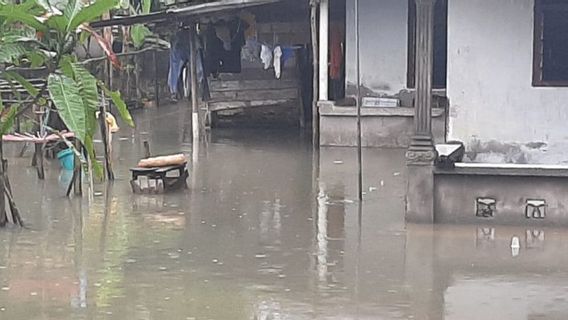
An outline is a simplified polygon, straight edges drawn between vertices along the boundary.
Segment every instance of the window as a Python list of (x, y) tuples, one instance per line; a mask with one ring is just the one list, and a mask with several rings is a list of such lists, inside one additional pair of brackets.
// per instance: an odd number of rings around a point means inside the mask
[[(447, 0), (436, 0), (434, 16), (434, 43), (433, 80), (433, 88), (438, 89), (446, 89), (447, 71), (447, 20), (448, 4)], [(416, 21), (416, 5), (415, 0), (409, 0), (408, 35), (408, 55), (407, 84), (408, 88), (415, 88), (415, 65)]]
[(568, 86), (568, 3), (564, 0), (535, 0), (534, 52), (533, 71), (533, 86)]

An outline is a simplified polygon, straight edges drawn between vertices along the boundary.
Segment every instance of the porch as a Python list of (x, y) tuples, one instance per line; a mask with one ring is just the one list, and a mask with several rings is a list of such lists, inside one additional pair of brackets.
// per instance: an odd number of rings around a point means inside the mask
[[(557, 78), (568, 80), (568, 73), (561, 60), (568, 52), (568, 46), (546, 43), (542, 35), (547, 34), (547, 42), (563, 43), (557, 35), (560, 26), (568, 25), (566, 15), (554, 14), (560, 7), (546, 0), (520, 0), (487, 4), (483, 1), (443, 0), (377, 1), (346, 1), (346, 100), (332, 102), (328, 91), (328, 52), (320, 52), (320, 89), (318, 108), (321, 145), (353, 146), (357, 138), (356, 123), (357, 107), (361, 108), (362, 146), (409, 147), (406, 155), (409, 174), (406, 199), (406, 220), (413, 222), (555, 225), (568, 225), (568, 215), (562, 194), (568, 187), (565, 151), (561, 146), (566, 145), (565, 125), (568, 115), (563, 111), (566, 92), (565, 81), (550, 81)], [(435, 163), (439, 155), (434, 146), (447, 140), (463, 141), (467, 152), (452, 168), (436, 168)], [(395, 102), (388, 106), (370, 105), (364, 101), (369, 98)], [(320, 21), (320, 38), (328, 37), (325, 19)], [(320, 10), (325, 10), (327, 0), (320, 0)], [(491, 215), (480, 214), (484, 207)], [(445, 99), (441, 109), (437, 101)], [(511, 48), (516, 52), (512, 57)]]

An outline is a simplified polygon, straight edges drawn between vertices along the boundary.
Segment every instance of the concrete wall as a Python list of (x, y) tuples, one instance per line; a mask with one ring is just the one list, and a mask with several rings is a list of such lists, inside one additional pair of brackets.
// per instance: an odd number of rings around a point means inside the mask
[[(562, 145), (568, 143), (567, 121), (568, 88), (532, 88), (533, 30), (533, 10), (534, 0), (491, 1), (483, 0), (449, 0), (448, 79), (447, 91), (451, 106), (449, 118), (449, 139), (456, 139), (466, 142), (470, 151), (474, 151), (475, 161), (500, 162), (558, 163), (568, 158), (563, 156)], [(506, 155), (516, 150), (517, 156)], [(538, 142), (547, 142), (547, 146)]]
[[(563, 177), (484, 175), (466, 175), (436, 174), (435, 178), (434, 201), (435, 215), (434, 219), (436, 223), (453, 223), (494, 224), (536, 226), (548, 225), (553, 226), (568, 226), (568, 200), (565, 196), (568, 192), (568, 180)], [(530, 219), (526, 217), (527, 200), (542, 200), (546, 202), (546, 217), (542, 219)], [(496, 201), (493, 218), (476, 217), (476, 204), (478, 198), (490, 198)]]
[[(406, 87), (407, 61), (408, 15), (408, 0), (359, 0), (361, 76), (362, 84), (367, 95), (395, 94)], [(355, 36), (356, 25), (355, 14), (355, 0), (346, 0), (346, 76), (347, 94), (353, 94), (357, 78), (356, 62), (357, 58)]]
[[(363, 116), (361, 121), (362, 133), (362, 144), (366, 147), (404, 148), (409, 146), (414, 130), (413, 108), (363, 108)], [(357, 146), (357, 122), (355, 114), (356, 112), (355, 108), (346, 108), (338, 107), (332, 108), (326, 107), (320, 108), (320, 144), (323, 146)], [(445, 116), (444, 111), (440, 109), (436, 109), (433, 113), (433, 132), (436, 144), (445, 142)]]

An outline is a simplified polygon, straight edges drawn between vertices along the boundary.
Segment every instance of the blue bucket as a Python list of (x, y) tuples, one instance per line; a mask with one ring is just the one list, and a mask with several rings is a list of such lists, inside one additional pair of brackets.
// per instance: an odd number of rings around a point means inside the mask
[(59, 160), (61, 167), (65, 170), (73, 170), (74, 168), (74, 153), (72, 149), (68, 148), (57, 153), (57, 157)]

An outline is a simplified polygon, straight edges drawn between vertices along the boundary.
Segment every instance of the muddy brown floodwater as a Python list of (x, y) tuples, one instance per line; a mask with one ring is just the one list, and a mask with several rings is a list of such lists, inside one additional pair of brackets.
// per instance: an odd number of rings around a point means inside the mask
[[(319, 158), (312, 156), (308, 138), (294, 132), (217, 129), (206, 144), (200, 145), (198, 163), (191, 165), (190, 190), (164, 195), (132, 195), (128, 182), (128, 169), (143, 155), (142, 141), (149, 140), (153, 154), (191, 152), (191, 145), (184, 142), (187, 117), (176, 106), (135, 113), (138, 129), (123, 128), (114, 140), (116, 180), (113, 186), (96, 185), (97, 194), (91, 202), (86, 198), (65, 199), (63, 186), (69, 178), (53, 160), (47, 164), (47, 179), (39, 182), (27, 154), (25, 158), (9, 157), (15, 194), (28, 228), (0, 230), (0, 320), (71, 319), (248, 319), (267, 320), (290, 319), (445, 319), (449, 320), (568, 319), (568, 234), (567, 230), (476, 226), (421, 226), (404, 224), (404, 150), (364, 150), (365, 199), (360, 209), (357, 201), (356, 150), (347, 148), (322, 148)], [(521, 246), (518, 252), (511, 251), (511, 237), (519, 237)]]

